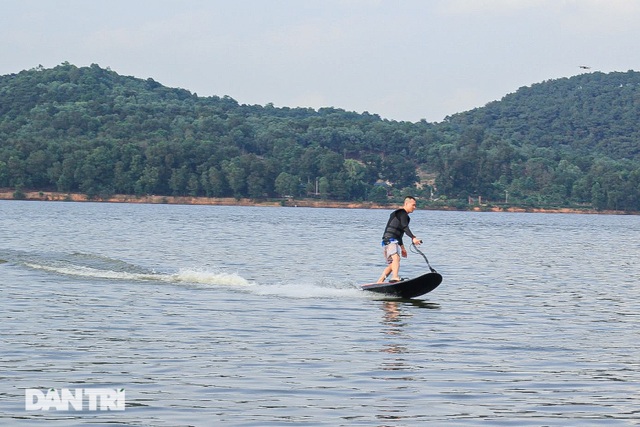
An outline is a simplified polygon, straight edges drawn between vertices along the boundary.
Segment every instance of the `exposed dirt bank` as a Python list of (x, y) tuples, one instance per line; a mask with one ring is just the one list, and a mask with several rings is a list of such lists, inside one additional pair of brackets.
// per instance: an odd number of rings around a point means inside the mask
[[(70, 193), (27, 191), (21, 193), (19, 200), (52, 201), (95, 202), (124, 203), (169, 204), (200, 205), (252, 206), (295, 207), (373, 209), (390, 209), (396, 205), (387, 205), (368, 202), (344, 202), (315, 199), (296, 199), (262, 200), (226, 198), (193, 197), (183, 196), (152, 196), (114, 195), (107, 198), (97, 198), (89, 199), (86, 195), (78, 193)], [(598, 211), (590, 209), (579, 209), (561, 208), (555, 209), (529, 208), (514, 206), (475, 206), (469, 210), (489, 212), (522, 212), (545, 213), (613, 214), (640, 214), (639, 212), (606, 211)], [(7, 189), (0, 189), (0, 200), (15, 200), (14, 191)], [(423, 209), (442, 210), (456, 210), (449, 207), (427, 207)]]

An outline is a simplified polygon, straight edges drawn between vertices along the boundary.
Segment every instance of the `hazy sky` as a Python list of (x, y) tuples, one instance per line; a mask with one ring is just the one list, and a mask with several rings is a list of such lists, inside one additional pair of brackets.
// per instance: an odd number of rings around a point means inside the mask
[(481, 106), (531, 84), (582, 73), (581, 64), (592, 67), (591, 71), (624, 71), (640, 69), (640, 0), (154, 0), (0, 0), (0, 75), (8, 74), (42, 65), (48, 69), (66, 61), (81, 67), (95, 63), (118, 73), (146, 79), (150, 77), (164, 85), (183, 88), (202, 96), (230, 96), (241, 103), (295, 107), (335, 107), (350, 111), (375, 113), (387, 119), (440, 121), (446, 116)]

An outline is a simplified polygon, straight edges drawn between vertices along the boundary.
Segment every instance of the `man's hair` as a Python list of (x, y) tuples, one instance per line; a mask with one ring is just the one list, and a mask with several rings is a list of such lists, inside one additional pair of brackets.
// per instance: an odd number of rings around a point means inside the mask
[(407, 195), (406, 197), (405, 195), (404, 201), (406, 202), (408, 200), (414, 200), (414, 201), (416, 200), (415, 197), (411, 196), (412, 195)]

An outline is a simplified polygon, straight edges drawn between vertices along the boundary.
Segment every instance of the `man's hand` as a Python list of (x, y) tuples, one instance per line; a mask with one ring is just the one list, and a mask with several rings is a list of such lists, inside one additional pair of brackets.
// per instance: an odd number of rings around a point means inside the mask
[(401, 253), (402, 257), (407, 258), (407, 252), (404, 246), (401, 246)]

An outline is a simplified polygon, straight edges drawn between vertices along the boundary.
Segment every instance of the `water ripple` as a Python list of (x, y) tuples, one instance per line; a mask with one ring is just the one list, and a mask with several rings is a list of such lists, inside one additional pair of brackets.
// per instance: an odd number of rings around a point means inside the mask
[[(13, 231), (0, 246), (0, 272), (3, 278), (0, 320), (0, 396), (0, 421), (4, 424), (103, 425), (324, 425), (328, 426), (499, 425), (635, 425), (638, 418), (640, 367), (637, 356), (640, 345), (637, 259), (640, 254), (640, 220), (636, 217), (428, 212), (414, 212), (411, 227), (425, 237), (428, 258), (444, 277), (443, 285), (420, 300), (401, 301), (376, 297), (357, 290), (357, 284), (374, 279), (382, 268), (378, 246), (380, 228), (388, 213), (381, 211), (307, 209), (1, 202), (4, 229)], [(25, 388), (108, 387), (127, 389), (127, 406), (125, 412), (24, 411)], [(403, 259), (403, 271), (409, 276), (426, 269), (420, 258)], [(345, 224), (354, 224), (348, 238), (343, 237)]]

